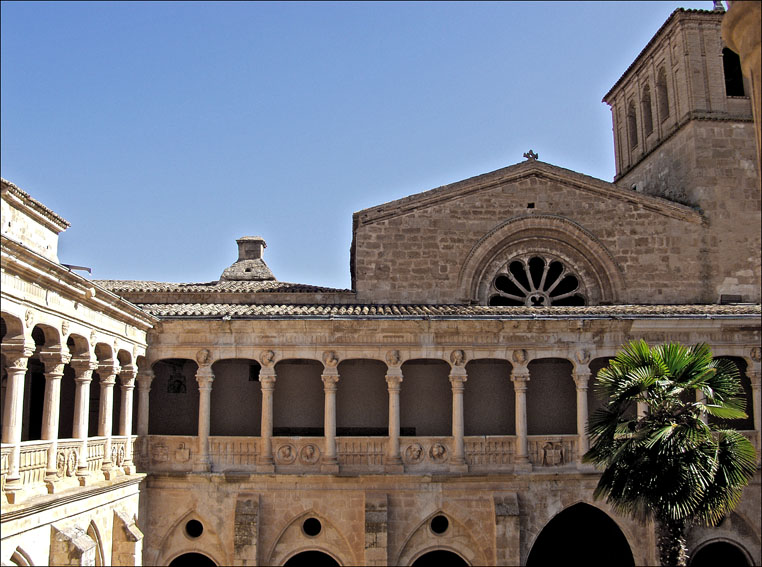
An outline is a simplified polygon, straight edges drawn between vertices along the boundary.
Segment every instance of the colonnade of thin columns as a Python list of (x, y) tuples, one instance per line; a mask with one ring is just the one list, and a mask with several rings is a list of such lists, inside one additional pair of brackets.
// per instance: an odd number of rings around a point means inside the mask
[[(119, 435), (131, 436), (132, 416), (132, 396), (136, 371), (134, 366), (121, 367), (113, 359), (100, 364), (89, 359), (73, 359), (65, 349), (47, 350), (43, 349), (39, 355), (45, 369), (45, 386), (41, 438), (50, 442), (45, 470), (45, 482), (52, 493), (56, 486), (58, 465), (57, 461), (61, 382), (66, 364), (70, 364), (75, 374), (74, 414), (72, 428), (72, 438), (79, 440), (76, 476), (82, 485), (86, 484), (89, 474), (87, 462), (88, 456), (89, 391), (93, 372), (97, 370), (101, 375), (98, 435), (105, 438), (102, 471), (105, 479), (113, 478), (116, 471), (111, 455), (113, 408), (113, 389), (118, 375), (121, 379), (121, 409)], [(5, 489), (10, 501), (14, 501), (16, 492), (21, 489), (21, 478), (19, 469), (24, 403), (24, 386), (29, 360), (35, 352), (33, 344), (18, 346), (5, 344), (3, 352), (9, 362), (7, 366), (8, 376), (3, 414), (2, 442), (13, 446), (9, 458)], [(134, 472), (130, 440), (125, 445), (123, 471), (128, 474)]]
[[(463, 351), (454, 351), (449, 376), (452, 393), (452, 454), (449, 467), (456, 472), (466, 471), (465, 446), (464, 392), (468, 376)], [(269, 351), (263, 355), (259, 378), (262, 396), (260, 437), (261, 444), (256, 467), (262, 472), (274, 472), (273, 445), (273, 400), (277, 379), (273, 354)], [(329, 351), (324, 357), (324, 369), (321, 375), (324, 393), (324, 444), (320, 468), (325, 472), (338, 471), (336, 444), (336, 394), (340, 381), (335, 354)], [(385, 377), (388, 395), (388, 438), (384, 461), (385, 468), (390, 471), (402, 471), (402, 460), (400, 452), (400, 396), (403, 380), (401, 362), (398, 356), (387, 357), (388, 368)], [(525, 351), (517, 351), (510, 377), (514, 387), (516, 443), (514, 462), (518, 465), (529, 465), (526, 398), (530, 376)], [(211, 417), (211, 395), (214, 378), (210, 360), (197, 369), (196, 378), (199, 388), (198, 441), (197, 455), (194, 461), (194, 471), (211, 471), (209, 437)], [(576, 362), (573, 377), (576, 387), (578, 457), (588, 450), (588, 440), (586, 430), (588, 415), (587, 390), (591, 373), (587, 358)], [(148, 435), (149, 394), (154, 374), (151, 370), (141, 370), (137, 376), (138, 390), (138, 436)]]

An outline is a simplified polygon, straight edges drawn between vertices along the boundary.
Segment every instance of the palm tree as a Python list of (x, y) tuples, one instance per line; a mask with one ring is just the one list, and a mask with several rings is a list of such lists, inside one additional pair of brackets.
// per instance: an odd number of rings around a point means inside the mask
[[(603, 497), (617, 512), (643, 521), (656, 520), (661, 565), (686, 565), (686, 528), (693, 522), (715, 525), (738, 504), (743, 488), (756, 470), (756, 455), (752, 444), (737, 431), (716, 425), (709, 415), (721, 420), (745, 418), (745, 402), (737, 368), (731, 361), (713, 358), (710, 348), (705, 343), (689, 347), (674, 343), (651, 347), (643, 340), (630, 342), (597, 376), (596, 386), (608, 401), (604, 407), (594, 412), (587, 424), (592, 446), (583, 459), (605, 469), (593, 494), (596, 499)], [(645, 404), (646, 412), (636, 412), (638, 404)]]

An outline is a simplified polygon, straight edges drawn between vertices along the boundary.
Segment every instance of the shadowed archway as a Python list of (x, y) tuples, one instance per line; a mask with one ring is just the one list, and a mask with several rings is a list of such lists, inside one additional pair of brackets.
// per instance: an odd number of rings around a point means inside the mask
[(297, 554), (288, 559), (285, 563), (285, 566), (292, 567), (330, 567), (339, 566), (339, 563), (331, 556), (323, 552), (315, 550), (309, 550)]
[(527, 560), (527, 566), (561, 565), (565, 564), (634, 566), (634, 559), (629, 545), (622, 531), (610, 517), (599, 509), (584, 503), (579, 503), (564, 510), (554, 517), (543, 529), (535, 541)]
[(415, 567), (454, 567), (467, 566), (468, 564), (464, 559), (454, 552), (440, 549), (441, 550), (434, 550), (426, 553), (417, 558), (412, 565)]
[(216, 563), (206, 555), (199, 553), (192, 552), (183, 554), (177, 557), (170, 562), (170, 567), (181, 567), (185, 566), (202, 567), (216, 567)]
[(721, 565), (724, 567), (745, 567), (751, 565), (748, 558), (742, 549), (735, 544), (725, 541), (714, 541), (703, 546), (690, 556), (688, 565), (691, 567), (707, 567)]

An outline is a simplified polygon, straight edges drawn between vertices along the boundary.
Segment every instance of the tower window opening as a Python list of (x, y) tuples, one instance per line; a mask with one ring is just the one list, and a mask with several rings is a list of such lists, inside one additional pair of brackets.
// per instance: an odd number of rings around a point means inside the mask
[(723, 58), (723, 64), (726, 92), (726, 96), (745, 96), (740, 59), (738, 55), (728, 48), (723, 48), (722, 52)]
[(659, 69), (657, 77), (656, 89), (658, 109), (659, 120), (663, 122), (665, 120), (669, 117), (670, 112), (666, 77), (666, 73), (663, 67)]
[(645, 133), (646, 136), (650, 135), (653, 131), (653, 121), (651, 103), (652, 103), (651, 96), (650, 87), (646, 86), (643, 92), (642, 99), (643, 121)]
[(627, 124), (630, 148), (632, 150), (637, 149), (638, 142), (637, 123), (635, 106), (634, 102), (630, 101), (627, 112)]

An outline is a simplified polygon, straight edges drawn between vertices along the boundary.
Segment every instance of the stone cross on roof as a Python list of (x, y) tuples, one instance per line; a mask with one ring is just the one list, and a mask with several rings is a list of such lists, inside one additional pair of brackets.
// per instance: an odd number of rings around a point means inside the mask
[(527, 158), (530, 161), (534, 161), (538, 159), (539, 155), (536, 153), (531, 149), (529, 151), (524, 153), (523, 157)]

